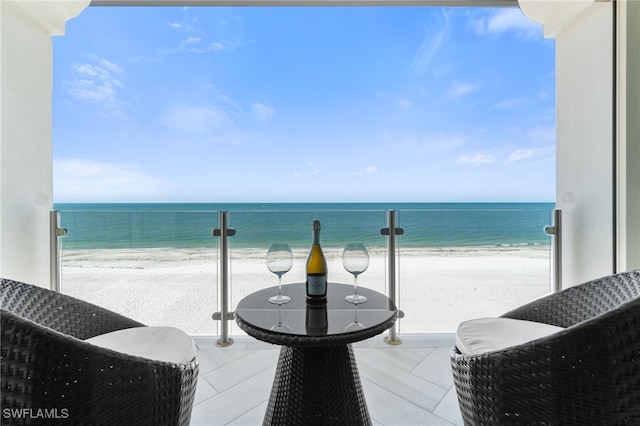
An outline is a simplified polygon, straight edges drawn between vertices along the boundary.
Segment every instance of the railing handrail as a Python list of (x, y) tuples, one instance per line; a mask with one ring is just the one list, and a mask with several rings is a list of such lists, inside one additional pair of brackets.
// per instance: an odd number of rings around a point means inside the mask
[(554, 209), (553, 214), (553, 224), (544, 229), (545, 234), (552, 236), (552, 267), (551, 292), (558, 292), (562, 290), (562, 210), (558, 209)]
[(60, 214), (58, 210), (50, 211), (50, 287), (52, 291), (61, 292), (61, 275), (60, 246), (60, 238), (67, 235), (67, 228), (60, 228)]
[(235, 235), (235, 230), (228, 228), (228, 211), (221, 211), (219, 214), (219, 220), (220, 228), (212, 230), (212, 235), (220, 237), (219, 269), (220, 271), (218, 278), (219, 289), (218, 296), (218, 301), (219, 311), (212, 314), (212, 319), (216, 320), (220, 320), (220, 338), (216, 343), (217, 346), (224, 347), (233, 344), (233, 339), (229, 337), (229, 326), (228, 321), (235, 319), (235, 313), (229, 311), (229, 250), (228, 237)]
[[(388, 267), (387, 271), (388, 275), (388, 296), (397, 308), (399, 298), (397, 293), (396, 280), (396, 246), (395, 241), (396, 235), (402, 235), (405, 231), (401, 228), (396, 228), (396, 214), (395, 210), (389, 210), (387, 213), (387, 219), (388, 227), (381, 229), (381, 234), (388, 236)], [(402, 340), (397, 337), (397, 320), (388, 332), (388, 336), (383, 339), (387, 344), (396, 345), (400, 344)], [(400, 309), (398, 312), (398, 318), (402, 317)]]

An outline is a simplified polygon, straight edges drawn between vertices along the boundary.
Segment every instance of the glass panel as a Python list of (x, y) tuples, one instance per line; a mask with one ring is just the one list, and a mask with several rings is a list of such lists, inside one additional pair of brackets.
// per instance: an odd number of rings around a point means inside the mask
[[(386, 213), (382, 210), (336, 210), (334, 204), (315, 204), (304, 207), (292, 203), (268, 207), (278, 210), (265, 210), (256, 205), (255, 209), (230, 211), (229, 218), (230, 226), (236, 230), (236, 235), (230, 239), (231, 253), (231, 277), (232, 299), (230, 307), (234, 308), (241, 299), (252, 292), (265, 287), (277, 286), (277, 277), (268, 270), (265, 263), (266, 254), (271, 242), (289, 242), (294, 254), (294, 263), (292, 269), (282, 277), (282, 284), (297, 283), (304, 284), (306, 277), (305, 265), (312, 239), (311, 223), (313, 219), (319, 219), (322, 224), (320, 242), (328, 264), (328, 278), (330, 282), (353, 283), (353, 276), (346, 271), (342, 265), (342, 251), (347, 242), (363, 242), (370, 251), (370, 266), (358, 279), (359, 286), (370, 288), (385, 294), (386, 276), (386, 238), (380, 234), (380, 229), (386, 224)], [(232, 334), (240, 334), (244, 333), (233, 323)]]
[[(62, 239), (62, 291), (121, 313), (149, 325), (172, 325), (194, 334), (218, 335), (220, 322), (211, 320), (211, 314), (218, 310), (218, 238), (211, 237), (211, 230), (218, 227), (218, 212), (196, 205), (85, 205), (60, 205), (61, 226), (68, 229), (68, 236)], [(542, 230), (550, 224), (553, 207), (551, 203), (491, 204), (414, 204), (398, 210), (398, 224), (405, 231), (398, 239), (398, 307), (406, 313), (399, 323), (399, 331), (403, 333), (452, 332), (460, 322), (470, 318), (499, 315), (549, 291), (550, 238)], [(259, 289), (277, 285), (277, 279), (265, 266), (265, 255), (271, 242), (289, 242), (294, 252), (294, 266), (283, 278), (283, 283), (303, 283), (305, 279), (305, 262), (311, 242), (311, 220), (317, 218), (322, 222), (321, 242), (328, 261), (329, 281), (353, 284), (353, 277), (342, 267), (342, 251), (347, 242), (363, 242), (369, 249), (371, 260), (369, 267), (359, 278), (359, 285), (387, 294), (387, 239), (379, 230), (387, 227), (387, 208), (340, 210), (336, 204), (275, 204), (271, 205), (247, 204), (244, 208), (229, 211), (229, 225), (237, 234), (229, 238), (231, 311), (245, 295)], [(243, 334), (232, 321), (230, 334)]]
[(217, 334), (218, 323), (210, 319), (217, 306), (217, 238), (212, 237), (212, 229), (217, 228), (218, 213), (198, 205), (171, 205), (82, 204), (55, 206), (60, 212), (62, 227), (67, 228), (69, 234), (61, 240), (62, 254), (61, 290), (65, 293), (110, 309), (148, 325), (179, 327), (190, 334)]
[(402, 210), (398, 212), (398, 225), (405, 230), (398, 243), (400, 255), (398, 272), (399, 306), (406, 314), (399, 322), (399, 331), (404, 333), (453, 332), (461, 321), (473, 318), (499, 315), (550, 291), (550, 250), (551, 238), (544, 233), (544, 227), (551, 223), (553, 204), (545, 203), (484, 204), (463, 203), (459, 204), (435, 204), (430, 209)]

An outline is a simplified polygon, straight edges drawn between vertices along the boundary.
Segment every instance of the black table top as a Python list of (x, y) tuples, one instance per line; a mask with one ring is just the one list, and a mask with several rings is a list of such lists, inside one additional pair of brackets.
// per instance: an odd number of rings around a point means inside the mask
[[(306, 304), (306, 291), (304, 283), (282, 285), (282, 294), (290, 296), (291, 302), (280, 305), (271, 304), (267, 298), (277, 294), (277, 287), (266, 288), (255, 292), (242, 299), (235, 309), (236, 321), (240, 328), (255, 338), (272, 343), (289, 346), (334, 346), (359, 341), (379, 334), (392, 326), (396, 320), (397, 310), (392, 301), (384, 295), (371, 289), (359, 287), (357, 292), (368, 298), (367, 302), (357, 305), (344, 301), (345, 296), (353, 293), (353, 285), (328, 283), (327, 294), (327, 305), (321, 306)], [(357, 321), (365, 327), (355, 331), (346, 331), (347, 326), (356, 320), (357, 315)], [(271, 330), (280, 321), (290, 329)]]

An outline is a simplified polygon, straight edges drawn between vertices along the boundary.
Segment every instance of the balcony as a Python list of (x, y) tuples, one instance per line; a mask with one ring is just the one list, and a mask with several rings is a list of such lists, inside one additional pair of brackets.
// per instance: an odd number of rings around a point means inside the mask
[[(397, 304), (405, 315), (396, 325), (403, 344), (396, 346), (386, 345), (381, 336), (353, 345), (373, 420), (378, 424), (462, 424), (449, 367), (449, 351), (453, 343), (453, 333), (459, 322), (473, 317), (497, 315), (550, 291), (550, 238), (542, 229), (551, 222), (553, 205), (549, 203), (525, 204), (457, 204), (401, 205), (395, 215), (400, 235), (395, 237)], [(195, 336), (201, 368), (192, 424), (260, 424), (275, 371), (278, 347), (249, 338), (230, 321), (234, 343), (226, 348), (216, 346), (222, 323), (210, 319), (220, 304), (220, 241), (211, 231), (220, 227), (220, 210), (211, 205), (59, 205), (60, 224), (68, 233), (61, 241), (61, 291), (97, 303), (148, 324), (176, 326)], [(294, 268), (284, 276), (284, 283), (304, 281), (304, 264), (309, 247), (311, 218), (320, 218), (323, 224), (322, 239), (332, 281), (351, 282), (352, 278), (341, 265), (341, 251), (347, 241), (363, 241), (370, 250), (371, 263), (359, 283), (389, 295), (389, 238), (383, 230), (389, 228), (387, 206), (283, 205), (234, 205), (226, 214), (234, 235), (229, 238), (229, 299), (232, 310), (241, 298), (258, 289), (276, 285), (276, 279), (263, 264), (268, 245), (274, 241), (289, 241), (294, 250)]]
[[(550, 292), (551, 238), (543, 232), (552, 219), (553, 203), (527, 203), (523, 204), (456, 204), (400, 205), (395, 215), (400, 235), (395, 237), (397, 305), (405, 314), (396, 325), (402, 343), (396, 347), (386, 344), (381, 335), (353, 345), (372, 419), (380, 425), (408, 424), (453, 425), (462, 424), (449, 363), (449, 352), (454, 343), (453, 333), (459, 322), (475, 317), (495, 316)], [(220, 227), (220, 210), (211, 205), (60, 205), (59, 215), (68, 235), (61, 239), (62, 291), (99, 304), (151, 325), (168, 325), (182, 328), (195, 337), (201, 369), (192, 420), (192, 425), (260, 424), (265, 412), (279, 351), (278, 347), (248, 337), (231, 321), (232, 346), (218, 347), (222, 322), (210, 319), (220, 304), (220, 238), (212, 236), (212, 230)], [(389, 295), (389, 241), (383, 229), (388, 229), (389, 211), (381, 205), (366, 206), (304, 205), (235, 205), (225, 214), (234, 233), (229, 239), (229, 297), (231, 311), (242, 297), (258, 289), (275, 285), (277, 281), (263, 263), (267, 248), (272, 241), (289, 241), (294, 248), (294, 268), (284, 276), (284, 283), (304, 281), (304, 264), (308, 252), (311, 218), (320, 218), (323, 224), (322, 239), (332, 281), (351, 282), (352, 278), (341, 265), (341, 251), (347, 241), (364, 241), (370, 250), (371, 264), (359, 283)]]
[[(456, 325), (467, 318), (498, 315), (550, 291), (550, 237), (543, 232), (552, 219), (552, 203), (525, 204), (457, 204), (401, 205), (396, 214), (395, 257), (397, 285), (396, 303), (405, 315), (396, 326), (403, 344), (391, 347), (379, 336), (353, 345), (371, 414), (376, 424), (462, 424), (449, 367), (449, 354)], [(61, 291), (101, 305), (147, 324), (177, 326), (195, 337), (201, 369), (191, 424), (260, 424), (268, 400), (278, 354), (278, 347), (252, 339), (230, 322), (234, 343), (224, 348), (216, 345), (221, 333), (221, 323), (210, 318), (220, 304), (220, 240), (211, 233), (220, 227), (220, 210), (211, 205), (59, 205), (60, 224), (68, 233), (61, 241)], [(341, 251), (347, 241), (363, 241), (370, 250), (370, 267), (361, 277), (360, 284), (389, 295), (389, 238), (383, 230), (388, 229), (389, 211), (382, 205), (311, 205), (236, 205), (224, 212), (235, 235), (229, 237), (229, 297), (231, 311), (242, 297), (254, 291), (278, 283), (263, 263), (267, 248), (272, 241), (289, 241), (294, 251), (294, 268), (284, 276), (284, 283), (304, 282), (304, 265), (309, 246), (311, 218), (320, 218), (323, 224), (322, 243), (328, 261), (331, 281), (352, 282), (352, 278), (341, 265)]]
[[(400, 333), (430, 333), (453, 332), (460, 322), (469, 318), (498, 315), (550, 291), (550, 238), (543, 229), (551, 222), (553, 205), (548, 203), (463, 204), (401, 205), (396, 214), (396, 226), (403, 234), (396, 236), (395, 277), (390, 277), (388, 237), (380, 232), (388, 227), (386, 205), (349, 205), (350, 209), (330, 204), (277, 206), (240, 205), (228, 211), (229, 228), (235, 229), (235, 235), (229, 238), (229, 305), (232, 309), (242, 297), (258, 289), (276, 285), (276, 277), (267, 270), (263, 259), (270, 242), (285, 241), (292, 245), (295, 265), (283, 278), (284, 283), (304, 282), (304, 266), (310, 242), (310, 222), (319, 217), (323, 225), (321, 241), (328, 261), (330, 281), (350, 283), (353, 277), (344, 270), (341, 261), (342, 248), (349, 241), (364, 242), (369, 249), (371, 260), (369, 268), (360, 278), (360, 285), (394, 296), (398, 306), (406, 315), (398, 324)], [(97, 303), (147, 324), (176, 326), (193, 335), (219, 335), (219, 323), (210, 320), (219, 305), (220, 267), (219, 237), (212, 237), (212, 230), (218, 228), (218, 210), (206, 205), (60, 205), (60, 223), (69, 233), (61, 241), (61, 288), (64, 293)], [(389, 294), (390, 279), (397, 281), (397, 294)], [(244, 334), (232, 324), (231, 334)]]
[[(631, 13), (634, 2), (581, 2), (591, 13), (564, 7), (564, 2), (541, 3), (521, 0), (531, 14), (548, 23), (547, 36), (558, 38), (559, 44), (567, 47), (558, 51), (558, 124), (558, 207), (567, 209), (568, 235), (565, 254), (572, 258), (563, 274), (567, 286), (617, 270), (627, 270), (638, 266), (637, 220), (638, 187), (630, 184), (637, 178), (637, 169), (628, 165), (637, 163), (637, 121), (624, 119), (636, 116), (637, 108), (625, 104), (626, 99), (637, 99), (638, 88), (628, 76), (637, 75), (638, 62), (636, 56), (638, 37), (635, 15)], [(17, 25), (19, 14), (6, 7), (3, 11), (3, 59), (5, 64), (13, 64), (3, 75), (3, 86), (15, 88), (3, 94), (3, 120), (14, 125), (3, 134), (2, 227), (3, 252), (1, 257), (3, 275), (48, 285), (48, 268), (49, 251), (44, 249), (48, 236), (46, 229), (47, 212), (51, 209), (50, 108), (51, 87), (46, 76), (51, 64), (50, 35), (63, 33), (64, 19), (52, 27), (46, 19), (25, 19), (30, 25)], [(611, 28), (612, 18), (629, 27)], [(411, 316), (407, 315), (400, 325), (407, 324)], [(205, 404), (200, 390), (199, 405)], [(214, 265), (210, 276), (216, 277)], [(557, 10), (565, 13), (558, 18)]]

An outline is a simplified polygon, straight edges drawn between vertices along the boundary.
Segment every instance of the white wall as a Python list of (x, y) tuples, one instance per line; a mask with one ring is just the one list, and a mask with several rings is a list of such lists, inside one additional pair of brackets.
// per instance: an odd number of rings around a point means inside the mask
[(556, 39), (557, 175), (556, 179), (557, 207), (563, 210), (563, 283), (568, 286), (614, 272), (614, 175), (613, 162), (614, 158), (613, 121), (613, 16), (612, 3), (595, 3), (592, 7), (582, 13), (579, 19), (559, 33)]
[(618, 65), (620, 73), (618, 82), (619, 86), (618, 97), (619, 108), (618, 145), (619, 152), (618, 161), (620, 168), (618, 175), (619, 181), (618, 194), (620, 205), (618, 220), (618, 241), (619, 249), (618, 264), (619, 270), (640, 269), (640, 107), (640, 1), (622, 1), (618, 3), (619, 13), (619, 48), (622, 53)]
[(556, 207), (563, 210), (563, 223), (562, 278), (564, 288), (598, 277), (613, 273), (615, 269), (614, 161), (613, 82), (613, 3), (590, 0), (574, 0), (570, 2), (562, 0), (520, 0), (520, 6), (525, 14), (544, 25), (545, 35), (556, 39), (556, 112), (557, 136)]
[(89, 1), (56, 1), (22, 2), (1, 0), (1, 65), (0, 194), (0, 277), (15, 279), (48, 287), (50, 283), (49, 264), (49, 212), (52, 208), (52, 149), (51, 144), (52, 34), (61, 34), (66, 20), (80, 12)]

